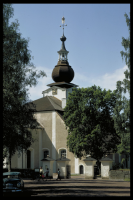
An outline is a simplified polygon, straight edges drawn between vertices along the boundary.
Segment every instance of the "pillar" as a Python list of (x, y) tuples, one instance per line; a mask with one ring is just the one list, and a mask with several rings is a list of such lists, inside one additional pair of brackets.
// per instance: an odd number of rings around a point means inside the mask
[[(52, 113), (52, 158), (56, 160), (56, 113), (54, 110)], [(53, 166), (53, 173), (56, 173), (56, 161), (54, 161)]]
[(42, 134), (43, 130), (41, 128), (39, 131), (39, 169), (42, 165), (42, 163), (41, 159), (43, 159), (42, 154)]
[(75, 158), (75, 174), (79, 174), (79, 159), (77, 158)]

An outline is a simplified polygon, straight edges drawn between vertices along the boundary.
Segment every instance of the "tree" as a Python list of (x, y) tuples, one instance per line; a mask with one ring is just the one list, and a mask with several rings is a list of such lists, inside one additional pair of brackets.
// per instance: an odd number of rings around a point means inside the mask
[(126, 40), (123, 36), (122, 39), (122, 46), (124, 47), (125, 51), (126, 52), (122, 51), (120, 52), (123, 60), (123, 58), (125, 58), (125, 62), (128, 67), (128, 69), (124, 72), (125, 76), (125, 79), (122, 81), (117, 81), (116, 87), (117, 89), (117, 99), (113, 117), (114, 121), (115, 129), (117, 133), (120, 137), (121, 138), (121, 142), (118, 146), (118, 153), (127, 155), (126, 156), (126, 159), (123, 159), (122, 162), (127, 162), (127, 158), (129, 157), (130, 153), (130, 99), (128, 99), (122, 94), (128, 93), (130, 98), (130, 19), (126, 13), (124, 15), (126, 19), (126, 21), (129, 31), (129, 36)]
[(92, 157), (98, 160), (102, 157), (107, 153), (116, 152), (117, 150), (116, 146), (119, 142), (119, 137), (118, 137), (114, 128), (114, 122), (112, 117), (113, 113), (113, 108), (115, 107), (116, 99), (116, 95), (115, 91), (111, 93), (111, 90), (106, 91), (104, 88), (103, 92), (99, 85), (98, 87), (94, 85), (94, 86), (86, 88), (74, 88), (71, 94), (69, 94), (66, 106), (64, 109), (64, 119), (67, 130), (68, 128), (67, 146), (70, 152), (74, 153), (77, 157), (81, 159), (81, 157), (86, 155), (90, 153)]
[(27, 86), (31, 87), (37, 85), (37, 79), (46, 75), (44, 71), (36, 72), (35, 67), (31, 61), (31, 57), (30, 52), (28, 49), (28, 40), (22, 38), (20, 33), (18, 31), (18, 25), (19, 27), (18, 21), (9, 24), (9, 20), (13, 15), (13, 9), (11, 4), (3, 4), (3, 160), (7, 155), (7, 151), (9, 155), (9, 172), (11, 169), (11, 158), (13, 154), (17, 151), (22, 151), (22, 149), (27, 149), (31, 144), (34, 140), (32, 137), (31, 133), (27, 127), (34, 129), (37, 127), (37, 123), (34, 117), (35, 105), (34, 107), (33, 103), (28, 104), (30, 101), (28, 95), (28, 91)]

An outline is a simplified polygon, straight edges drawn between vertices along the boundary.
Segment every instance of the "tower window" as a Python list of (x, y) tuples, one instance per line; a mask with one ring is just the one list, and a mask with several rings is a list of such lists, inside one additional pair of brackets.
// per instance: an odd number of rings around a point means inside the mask
[(62, 157), (66, 158), (66, 150), (61, 150), (61, 159)]
[(49, 151), (47, 150), (45, 150), (44, 153), (44, 158), (47, 158), (47, 155), (49, 155)]

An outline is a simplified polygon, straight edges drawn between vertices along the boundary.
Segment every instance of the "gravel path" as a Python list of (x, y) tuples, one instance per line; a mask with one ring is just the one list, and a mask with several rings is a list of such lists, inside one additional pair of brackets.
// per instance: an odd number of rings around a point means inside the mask
[(69, 197), (87, 196), (85, 197), (92, 196), (96, 197), (95, 196), (99, 197), (104, 196), (118, 196), (116, 197), (121, 196), (125, 197), (130, 196), (130, 182), (120, 181), (114, 181), (98, 179), (89, 180), (82, 177), (71, 176), (71, 179), (64, 179), (56, 181), (55, 179), (50, 180), (46, 181), (40, 180), (39, 182), (36, 180), (24, 180), (25, 186), (25, 190), (30, 192), (31, 196), (37, 196), (56, 197)]

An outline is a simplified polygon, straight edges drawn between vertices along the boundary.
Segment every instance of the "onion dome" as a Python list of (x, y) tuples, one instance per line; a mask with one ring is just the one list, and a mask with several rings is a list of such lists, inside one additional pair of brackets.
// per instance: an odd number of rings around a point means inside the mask
[(61, 38), (60, 39), (62, 42), (61, 48), (59, 52), (58, 50), (59, 57), (58, 62), (54, 69), (53, 70), (52, 75), (52, 79), (56, 82), (65, 82), (69, 83), (73, 80), (74, 76), (74, 72), (70, 65), (69, 65), (67, 56), (69, 52), (69, 51), (66, 50), (65, 45), (66, 37), (64, 35), (64, 25), (65, 19), (63, 16), (62, 20), (63, 26), (63, 34)]

